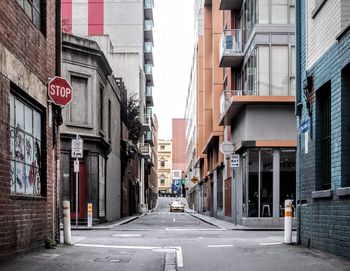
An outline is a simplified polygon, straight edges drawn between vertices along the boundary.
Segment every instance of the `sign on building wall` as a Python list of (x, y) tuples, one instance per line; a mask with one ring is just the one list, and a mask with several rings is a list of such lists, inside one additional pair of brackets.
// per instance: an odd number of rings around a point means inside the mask
[(240, 164), (239, 161), (240, 157), (239, 154), (232, 154), (230, 158), (231, 163), (231, 167), (234, 168), (239, 168)]

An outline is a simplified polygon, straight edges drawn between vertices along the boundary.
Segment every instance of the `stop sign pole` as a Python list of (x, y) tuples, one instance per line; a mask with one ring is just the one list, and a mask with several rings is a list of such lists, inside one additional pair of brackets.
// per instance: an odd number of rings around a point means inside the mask
[(72, 87), (68, 81), (64, 78), (57, 76), (56, 76), (50, 80), (48, 84), (48, 95), (52, 102), (59, 106), (64, 107), (69, 104), (72, 100), (73, 92)]

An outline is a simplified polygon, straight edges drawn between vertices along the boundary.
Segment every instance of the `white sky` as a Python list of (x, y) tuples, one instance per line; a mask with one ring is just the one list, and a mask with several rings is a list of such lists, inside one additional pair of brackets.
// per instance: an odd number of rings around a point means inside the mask
[(153, 55), (154, 61), (153, 77), (154, 81), (153, 95), (154, 103), (154, 112), (157, 116), (159, 127), (158, 135), (159, 139), (172, 139), (172, 118), (183, 118), (185, 113), (185, 107), (191, 68), (194, 44), (194, 4), (193, 0), (154, 0), (154, 8), (153, 12), (154, 22), (154, 27), (153, 31), (154, 41)]

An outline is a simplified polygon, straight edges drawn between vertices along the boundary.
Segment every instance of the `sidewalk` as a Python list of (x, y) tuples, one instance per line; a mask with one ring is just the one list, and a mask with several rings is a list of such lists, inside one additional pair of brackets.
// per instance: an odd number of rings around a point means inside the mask
[(218, 219), (214, 217), (212, 217), (198, 213), (192, 211), (194, 210), (187, 208), (186, 207), (185, 212), (186, 212), (192, 216), (204, 222), (217, 227), (224, 230), (231, 230), (252, 231), (282, 231), (285, 229), (278, 227), (279, 228), (269, 227), (251, 227), (239, 225), (238, 224), (236, 225), (233, 223)]
[(108, 230), (113, 228), (114, 227), (126, 224), (132, 221), (147, 215), (147, 213), (145, 213), (143, 214), (135, 215), (127, 217), (124, 217), (114, 221), (95, 225), (91, 227), (87, 227), (87, 225), (80, 225), (76, 226), (72, 224), (71, 226), (71, 230)]

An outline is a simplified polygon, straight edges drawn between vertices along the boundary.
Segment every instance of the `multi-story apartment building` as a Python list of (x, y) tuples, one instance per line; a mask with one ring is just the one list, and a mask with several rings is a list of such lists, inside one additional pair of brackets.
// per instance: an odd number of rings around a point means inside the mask
[(350, 259), (350, 183), (349, 179), (350, 169), (349, 159), (350, 151), (348, 140), (350, 133), (349, 129), (350, 117), (349, 113), (350, 101), (350, 29), (350, 2), (346, 0), (297, 1), (297, 61), (297, 88), (296, 101), (297, 105), (298, 135), (297, 185), (299, 204), (299, 227), (298, 236), (301, 244), (333, 253)]
[(172, 181), (172, 141), (170, 140), (159, 140), (158, 143), (157, 158), (158, 156), (158, 194), (161, 195), (170, 195), (171, 193)]
[[(293, 1), (272, 1), (252, 0), (242, 1), (216, 0), (208, 1), (196, 1), (198, 34), (196, 48), (197, 76), (196, 157), (196, 165), (200, 170), (199, 188), (201, 201), (197, 207), (199, 211), (243, 225), (275, 226), (282, 224), (283, 208), (284, 200), (288, 198), (295, 200), (296, 191), (295, 184), (296, 134), (294, 112), (295, 78), (295, 5)], [(228, 158), (231, 153), (239, 154), (239, 167), (231, 169)], [(230, 146), (231, 152), (224, 154), (220, 152)]]
[(290, 0), (274, 1), (253, 0), (243, 1), (234, 1), (223, 0), (215, 2), (215, 8), (223, 9), (223, 29), (219, 43), (219, 64), (223, 71), (220, 107), (220, 125), (228, 127), (229, 135), (228, 140), (233, 144), (234, 152), (240, 155), (239, 162), (239, 167), (231, 169), (233, 201), (232, 212), (234, 221), (239, 224), (248, 225), (271, 226), (282, 225), (283, 219), (284, 200), (289, 199), (296, 200), (295, 170), (296, 154), (296, 135), (294, 111), (295, 85), (295, 2)]
[[(63, 119), (63, 124), (60, 130), (61, 144), (61, 172), (62, 194), (63, 200), (68, 200), (72, 203), (71, 210), (72, 219), (78, 218), (79, 222), (87, 223), (87, 204), (92, 202), (93, 210), (93, 222), (97, 223), (114, 220), (121, 216), (121, 206), (120, 202), (121, 194), (121, 149), (120, 145), (121, 141), (121, 93), (113, 75), (112, 70), (105, 56), (95, 41), (71, 35), (62, 34), (62, 75), (70, 81), (73, 89), (73, 101), (62, 111)], [(71, 141), (78, 135), (84, 141), (84, 155), (79, 164), (80, 168), (78, 186), (79, 191), (78, 210), (76, 211), (75, 199), (76, 183), (73, 167), (74, 158), (71, 158)]]
[(59, 149), (58, 124), (60, 126), (60, 110), (48, 100), (47, 89), (49, 79), (60, 74), (60, 60), (59, 56), (60, 48), (60, 26), (56, 11), (56, 1), (52, 0), (43, 1), (1, 0), (0, 5), (0, 116), (0, 252), (0, 262), (14, 256), (26, 253), (43, 246), (46, 239), (57, 240), (59, 231), (59, 195), (58, 191), (59, 185), (58, 161)]
[(89, 38), (98, 42), (99, 46), (106, 56), (113, 70), (115, 76), (123, 79), (129, 96), (134, 95), (139, 101), (142, 126), (142, 135), (140, 139), (140, 148), (145, 151), (140, 162), (140, 176), (135, 176), (135, 180), (140, 181), (140, 190), (143, 191), (140, 195), (140, 208), (144, 211), (146, 210), (145, 191), (146, 191), (145, 180), (145, 176), (148, 174), (147, 169), (148, 163), (147, 150), (149, 146), (143, 147), (148, 144), (154, 144), (154, 136), (151, 123), (153, 102), (152, 92), (153, 84), (153, 74), (152, 70), (153, 64), (153, 0), (144, 0), (130, 1), (126, 0), (116, 1), (87, 1), (83, 2), (79, 0), (62, 0), (63, 31), (67, 33)]

